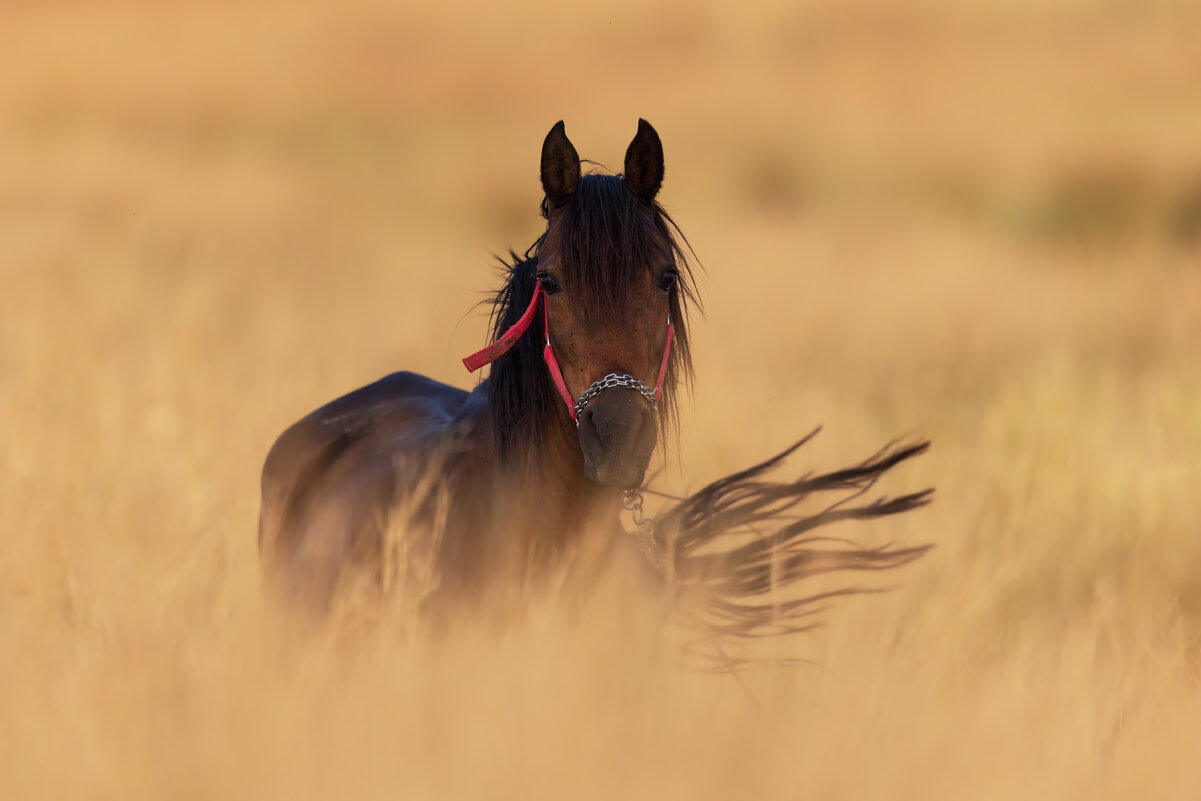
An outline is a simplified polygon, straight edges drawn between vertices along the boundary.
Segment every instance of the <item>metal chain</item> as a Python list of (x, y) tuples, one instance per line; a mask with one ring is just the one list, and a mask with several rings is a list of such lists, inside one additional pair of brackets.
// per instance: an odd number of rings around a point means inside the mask
[(642, 514), (643, 497), (639, 489), (628, 489), (623, 491), (622, 500), (623, 508), (631, 513), (634, 524), (640, 530), (653, 529), (653, 519), (646, 517)]
[(586, 389), (575, 403), (574, 408), (578, 423), (578, 416), (592, 400), (605, 390), (615, 388), (628, 388), (637, 391), (651, 406), (653, 411), (657, 412), (657, 401), (655, 389), (647, 386), (640, 381), (627, 374), (621, 374), (609, 373)]
[(630, 512), (632, 520), (637, 530), (638, 541), (644, 553), (650, 561), (662, 570), (665, 563), (665, 556), (654, 536), (654, 523), (653, 519), (643, 514), (643, 496), (638, 488), (624, 490), (622, 497), (622, 505), (625, 510)]

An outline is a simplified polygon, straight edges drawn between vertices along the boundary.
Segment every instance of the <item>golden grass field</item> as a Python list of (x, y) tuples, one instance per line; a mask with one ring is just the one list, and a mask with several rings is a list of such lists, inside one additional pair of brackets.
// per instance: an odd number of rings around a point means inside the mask
[[(305, 3), (7, 3), (0, 11), (0, 797), (7, 799), (321, 798), (726, 799), (1197, 798), (1201, 764), (1201, 9), (1194, 2), (835, 2), (573, 6), (535, 2), (463, 6)], [(495, 286), (490, 254), (528, 245), (539, 232), (537, 162), (542, 136), (561, 117), (581, 154), (617, 170), (640, 115), (656, 125), (667, 150), (666, 203), (704, 263), (705, 316), (692, 318), (698, 377), (661, 485), (692, 489), (774, 452), (819, 423), (826, 430), (788, 469), (841, 468), (900, 435), (932, 438), (932, 452), (888, 476), (888, 493), (937, 486), (932, 507), (839, 532), (865, 543), (935, 544), (921, 561), (881, 579), (893, 592), (850, 598), (827, 611), (823, 630), (771, 647), (813, 661), (811, 667), (714, 677), (681, 670), (669, 641), (632, 600), (603, 592), (582, 605), (541, 596), (507, 626), (468, 623), (435, 640), (399, 611), (374, 624), (296, 638), (263, 600), (255, 541), (259, 467), (276, 434), (311, 408), (397, 368), (469, 387), (458, 358), (485, 341), (482, 292)]]

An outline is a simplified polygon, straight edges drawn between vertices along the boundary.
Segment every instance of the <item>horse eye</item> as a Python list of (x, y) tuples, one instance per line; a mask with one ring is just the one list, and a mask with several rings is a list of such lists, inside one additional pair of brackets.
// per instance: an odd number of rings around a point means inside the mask
[(559, 287), (554, 278), (549, 273), (538, 273), (536, 277), (543, 291), (546, 295), (550, 295), (559, 291)]
[(675, 270), (666, 270), (660, 277), (659, 282), (659, 286), (663, 291), (668, 292), (674, 288), (677, 282), (678, 275)]

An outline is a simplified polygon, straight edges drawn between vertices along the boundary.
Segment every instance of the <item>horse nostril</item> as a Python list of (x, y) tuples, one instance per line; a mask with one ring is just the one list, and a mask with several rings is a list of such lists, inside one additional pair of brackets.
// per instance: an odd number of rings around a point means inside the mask
[(599, 431), (594, 421), (594, 409), (590, 407), (580, 412), (578, 420), (578, 434), (582, 451), (587, 459), (591, 462), (598, 462), (603, 455), (604, 449)]
[(655, 413), (648, 408), (643, 408), (640, 424), (638, 431), (638, 444), (639, 452), (648, 454), (653, 451), (657, 442), (657, 430)]

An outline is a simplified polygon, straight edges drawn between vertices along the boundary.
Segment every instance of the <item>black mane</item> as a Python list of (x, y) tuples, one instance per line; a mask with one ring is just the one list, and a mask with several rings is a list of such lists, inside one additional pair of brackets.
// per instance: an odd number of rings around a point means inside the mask
[[(569, 291), (597, 314), (612, 313), (622, 303), (642, 272), (654, 270), (673, 262), (680, 275), (669, 301), (675, 335), (660, 404), (659, 425), (663, 436), (677, 421), (677, 384), (692, 381), (692, 366), (687, 329), (687, 312), (697, 302), (691, 264), (696, 258), (680, 229), (659, 204), (640, 201), (627, 187), (621, 175), (589, 174), (582, 176), (577, 193), (555, 212), (561, 214), (563, 280)], [(556, 405), (562, 403), (555, 392), (542, 359), (542, 324), (538, 319), (511, 350), (493, 363), (488, 381), (488, 404), (501, 461), (521, 463), (542, 438), (540, 422), (550, 417)], [(505, 281), (493, 298), (490, 324), (493, 341), (510, 328), (527, 308), (535, 291), (538, 254), (545, 239), (545, 233), (521, 255), (511, 250), (508, 259), (499, 260)], [(655, 231), (668, 243), (667, 253), (657, 252)], [(542, 204), (543, 217), (550, 217), (547, 201)]]

